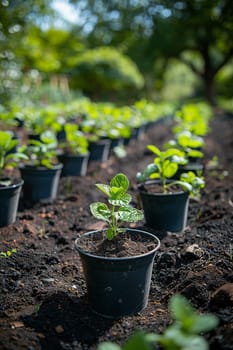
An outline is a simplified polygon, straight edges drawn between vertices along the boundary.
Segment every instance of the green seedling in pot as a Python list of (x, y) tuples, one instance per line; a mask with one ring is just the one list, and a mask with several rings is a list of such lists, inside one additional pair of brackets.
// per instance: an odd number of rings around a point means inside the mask
[(93, 216), (99, 220), (107, 221), (108, 227), (106, 233), (107, 239), (111, 240), (120, 233), (124, 233), (125, 229), (120, 227), (123, 222), (135, 222), (143, 220), (143, 215), (142, 211), (135, 208), (130, 205), (131, 199), (132, 199), (131, 195), (127, 193), (129, 186), (129, 181), (127, 177), (123, 173), (118, 173), (110, 181), (109, 185), (105, 184), (96, 184), (97, 188), (107, 197), (108, 205), (104, 203), (100, 202), (95, 202), (90, 205), (90, 209)]
[(4, 178), (3, 176), (4, 170), (5, 170), (9, 167), (16, 167), (18, 162), (22, 159), (27, 159), (27, 156), (23, 153), (18, 150), (14, 152), (15, 147), (17, 146), (19, 142), (18, 140), (13, 138), (13, 136), (12, 132), (8, 131), (0, 131), (0, 185), (7, 186), (11, 184), (11, 182), (9, 178)]
[(204, 337), (200, 334), (207, 332), (215, 328), (218, 323), (218, 319), (213, 314), (198, 314), (185, 297), (179, 295), (175, 295), (171, 298), (169, 306), (172, 314), (173, 323), (164, 330), (163, 334), (149, 333), (145, 333), (141, 331), (137, 332), (129, 338), (125, 344), (121, 347), (114, 343), (110, 342), (105, 342), (99, 345), (98, 350), (147, 350), (158, 349), (169, 350), (208, 350), (209, 348), (208, 344)]
[(160, 181), (162, 186), (163, 192), (166, 193), (168, 192), (170, 187), (177, 185), (181, 186), (183, 189), (188, 191), (191, 195), (196, 196), (200, 193), (200, 189), (204, 187), (204, 178), (197, 176), (192, 172), (182, 174), (180, 180), (171, 180), (176, 173), (180, 164), (186, 164), (187, 161), (184, 155), (184, 152), (180, 151), (179, 149), (173, 148), (163, 151), (159, 150), (156, 146), (152, 145), (148, 145), (147, 148), (152, 151), (155, 155), (154, 162), (150, 164), (141, 172), (137, 173), (137, 178), (138, 182), (143, 182), (149, 179), (156, 179)]
[(88, 142), (86, 137), (79, 129), (78, 131), (78, 127), (76, 124), (67, 123), (64, 127), (65, 132), (66, 136), (66, 141), (62, 142), (60, 146), (64, 151), (70, 154), (75, 155), (79, 155), (86, 154), (88, 151)]
[(200, 149), (204, 146), (204, 141), (202, 137), (193, 134), (188, 130), (184, 130), (184, 131), (177, 133), (174, 140), (170, 140), (169, 142), (165, 144), (165, 148), (168, 149), (173, 148), (177, 148), (184, 152), (186, 156), (190, 159), (191, 158), (201, 158), (203, 157), (203, 153)]
[(41, 134), (40, 139), (41, 140), (29, 140), (28, 144), (20, 147), (20, 151), (25, 153), (27, 155), (28, 159), (26, 164), (33, 166), (40, 167), (52, 168), (57, 162), (56, 154), (57, 140), (55, 134), (51, 131), (47, 131)]

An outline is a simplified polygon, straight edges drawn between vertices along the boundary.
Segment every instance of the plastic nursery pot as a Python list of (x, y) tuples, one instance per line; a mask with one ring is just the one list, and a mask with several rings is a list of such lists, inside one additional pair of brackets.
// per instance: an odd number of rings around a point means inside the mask
[(189, 193), (186, 191), (182, 191), (170, 193), (157, 193), (150, 191), (150, 187), (153, 188), (152, 186), (159, 182), (153, 181), (149, 181), (138, 186), (138, 189), (143, 207), (146, 224), (147, 226), (157, 230), (166, 231), (177, 232), (181, 232), (185, 229), (187, 221), (188, 210), (189, 202)]
[(93, 231), (85, 234), (75, 241), (75, 249), (80, 255), (84, 271), (86, 281), (89, 304), (93, 311), (105, 317), (112, 318), (116, 318), (137, 313), (141, 311), (147, 306), (150, 287), (153, 264), (155, 254), (160, 245), (160, 241), (156, 236), (144, 231), (133, 229), (127, 229), (127, 234), (133, 237), (136, 234), (151, 241), (153, 248), (148, 252), (141, 255), (126, 257), (105, 257), (94, 255), (83, 250), (80, 246), (81, 239), (88, 239), (95, 244), (95, 240), (103, 237), (105, 231)]
[(89, 156), (89, 152), (87, 153), (82, 155), (78, 155), (64, 154), (58, 155), (58, 159), (63, 165), (62, 171), (61, 174), (63, 176), (84, 176), (86, 175), (88, 162)]
[(8, 226), (9, 225), (15, 222), (17, 213), (21, 189), (23, 184), (23, 180), (21, 179), (11, 179), (12, 183), (11, 185), (7, 186), (0, 186), (0, 227)]
[(51, 201), (55, 199), (57, 195), (57, 191), (60, 177), (63, 165), (62, 164), (58, 164), (49, 169), (44, 167), (24, 166), (20, 168), (21, 175), (24, 181), (23, 190), (23, 198), (31, 202), (46, 201)]
[(109, 154), (110, 149), (110, 145), (111, 141), (108, 139), (102, 139), (95, 142), (90, 142), (89, 147), (90, 157), (89, 155), (89, 160), (94, 161), (104, 162), (107, 161)]

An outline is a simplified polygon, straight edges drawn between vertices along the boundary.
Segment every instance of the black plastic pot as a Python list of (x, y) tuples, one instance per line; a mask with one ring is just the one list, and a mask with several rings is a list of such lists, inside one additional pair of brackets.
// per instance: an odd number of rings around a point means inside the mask
[(102, 139), (95, 142), (90, 142), (89, 146), (89, 150), (90, 154), (89, 159), (91, 161), (96, 161), (103, 162), (107, 161), (109, 156), (110, 146), (111, 141), (108, 139)]
[(89, 152), (87, 153), (82, 155), (78, 155), (64, 154), (58, 155), (58, 159), (63, 165), (61, 176), (84, 176), (86, 175), (88, 162), (89, 156)]
[(21, 179), (11, 179), (12, 184), (8, 186), (0, 186), (0, 227), (8, 226), (9, 225), (15, 222), (17, 213), (21, 189), (23, 184), (23, 180)]
[(189, 202), (189, 193), (186, 191), (182, 191), (171, 193), (156, 193), (150, 192), (150, 184), (152, 187), (155, 181), (149, 181), (144, 184), (138, 186), (140, 196), (144, 212), (146, 224), (147, 226), (157, 230), (166, 231), (177, 232), (181, 232), (185, 229), (187, 221), (188, 210)]
[(21, 175), (24, 181), (23, 190), (23, 198), (31, 202), (46, 201), (51, 201), (55, 199), (57, 195), (57, 191), (60, 177), (63, 165), (62, 164), (58, 164), (49, 169), (44, 167), (40, 167), (26, 166), (20, 168)]
[(82, 263), (86, 280), (88, 299), (91, 307), (93, 311), (105, 317), (114, 318), (118, 318), (123, 316), (137, 313), (141, 311), (147, 306), (150, 287), (153, 264), (155, 254), (160, 245), (160, 241), (156, 236), (144, 231), (132, 229), (126, 231), (133, 236), (136, 233), (142, 236), (146, 236), (150, 239), (153, 246), (152, 250), (145, 254), (137, 256), (114, 258), (97, 256), (82, 250), (79, 245), (80, 240), (87, 237), (95, 237), (95, 235), (104, 235), (103, 231), (93, 231), (85, 234), (80, 238), (76, 239), (75, 244), (75, 248), (78, 252), (81, 258)]

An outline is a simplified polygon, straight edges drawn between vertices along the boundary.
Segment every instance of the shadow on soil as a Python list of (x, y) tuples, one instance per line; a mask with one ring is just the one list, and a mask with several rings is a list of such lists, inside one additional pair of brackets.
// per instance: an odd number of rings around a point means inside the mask
[(64, 349), (66, 343), (72, 343), (73, 346), (84, 344), (88, 347), (98, 342), (98, 338), (106, 332), (112, 325), (114, 321), (112, 320), (106, 319), (92, 312), (87, 302), (86, 297), (76, 298), (70, 296), (66, 293), (62, 292), (57, 293), (49, 296), (43, 301), (37, 313), (33, 315), (25, 317), (23, 321), (26, 326), (32, 328), (37, 332), (40, 339), (42, 350), (50, 350), (54, 349), (59, 350)]

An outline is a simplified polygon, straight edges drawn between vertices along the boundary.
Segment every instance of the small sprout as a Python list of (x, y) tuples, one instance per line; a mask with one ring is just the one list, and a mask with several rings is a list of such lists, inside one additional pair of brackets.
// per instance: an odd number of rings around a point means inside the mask
[(108, 205), (104, 203), (100, 202), (95, 202), (90, 205), (90, 209), (93, 216), (99, 220), (105, 221), (108, 225), (106, 232), (107, 239), (111, 240), (115, 237), (120, 233), (124, 233), (125, 229), (119, 227), (124, 222), (135, 222), (143, 220), (143, 214), (141, 210), (134, 208), (129, 204), (132, 198), (127, 192), (129, 185), (129, 181), (127, 177), (123, 174), (119, 173), (112, 178), (109, 185), (103, 184), (96, 184), (96, 187), (107, 197)]
[(18, 251), (14, 248), (10, 249), (12, 250), (2, 251), (1, 250), (0, 257), (4, 258), (8, 258), (12, 256), (12, 254), (16, 253)]

